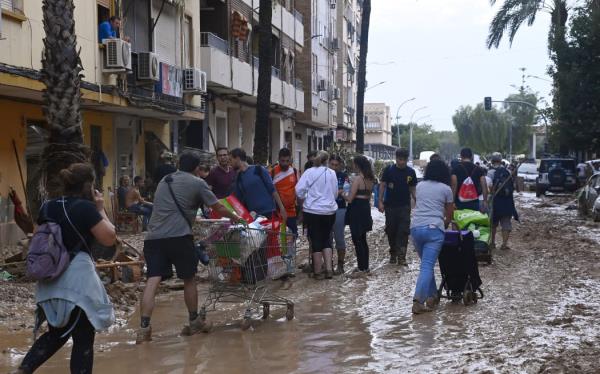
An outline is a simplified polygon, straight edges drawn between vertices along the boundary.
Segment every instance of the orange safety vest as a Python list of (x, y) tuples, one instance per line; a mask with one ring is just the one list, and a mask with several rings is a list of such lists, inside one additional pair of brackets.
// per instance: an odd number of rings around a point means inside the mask
[(275, 165), (271, 172), (271, 175), (273, 179), (273, 183), (281, 199), (286, 211), (288, 217), (296, 217), (296, 198), (295, 187), (298, 181), (297, 170), (290, 166), (287, 171), (282, 171), (280, 165)]

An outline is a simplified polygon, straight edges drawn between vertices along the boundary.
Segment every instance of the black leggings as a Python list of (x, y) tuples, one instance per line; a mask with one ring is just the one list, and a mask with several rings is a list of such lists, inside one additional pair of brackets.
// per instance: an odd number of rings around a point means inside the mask
[[(68, 340), (72, 335), (73, 341), (70, 364), (71, 373), (92, 373), (93, 363), (93, 347), (95, 335), (95, 329), (89, 321), (85, 313), (78, 306), (72, 312), (69, 321), (65, 327), (59, 328), (55, 328), (49, 325), (49, 331), (44, 334), (37, 339), (21, 363), (20, 368), (24, 373), (32, 373), (57, 352)], [(77, 320), (77, 323), (70, 333), (62, 337), (73, 325)]]
[(359, 235), (352, 233), (352, 239), (355, 248), (358, 265), (358, 269), (362, 271), (369, 270), (369, 248), (367, 242), (367, 231)]

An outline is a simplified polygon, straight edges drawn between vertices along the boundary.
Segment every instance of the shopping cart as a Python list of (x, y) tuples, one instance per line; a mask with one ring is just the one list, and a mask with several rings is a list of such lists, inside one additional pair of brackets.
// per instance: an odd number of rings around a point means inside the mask
[(196, 222), (194, 229), (195, 236), (200, 239), (205, 247), (209, 257), (208, 269), (210, 285), (207, 296), (200, 311), (200, 316), (206, 318), (207, 310), (216, 310), (217, 303), (245, 303), (246, 308), (241, 326), (244, 330), (250, 327), (252, 316), (259, 313), (262, 306), (262, 319), (268, 318), (271, 306), (286, 306), (286, 320), (294, 319), (294, 303), (288, 299), (275, 294), (269, 284), (272, 281), (293, 273), (295, 267), (296, 247), (296, 237), (292, 233), (270, 228), (253, 228), (243, 225), (232, 226), (229, 221), (217, 220), (201, 220)]

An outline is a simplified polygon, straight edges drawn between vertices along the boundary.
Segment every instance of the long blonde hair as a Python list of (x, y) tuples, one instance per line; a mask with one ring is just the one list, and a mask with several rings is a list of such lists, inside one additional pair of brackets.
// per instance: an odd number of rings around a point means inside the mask
[(326, 165), (327, 162), (329, 158), (329, 153), (323, 150), (319, 150), (321, 151), (318, 151), (314, 159), (313, 164), (314, 166), (318, 166), (317, 167)]

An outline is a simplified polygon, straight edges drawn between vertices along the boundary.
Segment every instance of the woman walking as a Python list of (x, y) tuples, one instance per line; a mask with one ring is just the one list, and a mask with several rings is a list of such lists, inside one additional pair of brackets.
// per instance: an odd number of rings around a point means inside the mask
[(343, 193), (345, 184), (349, 183), (348, 174), (343, 171), (344, 163), (339, 155), (333, 155), (330, 157), (329, 164), (330, 168), (334, 170), (336, 174), (338, 186), (338, 192), (336, 201), (338, 206), (332, 235), (335, 241), (335, 248), (337, 252), (337, 260), (338, 264), (335, 270), (335, 274), (339, 275), (344, 273), (344, 266), (346, 250), (345, 235), (345, 217), (347, 204)]
[(353, 159), (354, 169), (360, 173), (353, 180), (350, 192), (346, 197), (348, 204), (346, 215), (346, 222), (350, 227), (351, 235), (354, 245), (358, 264), (358, 268), (354, 271), (366, 275), (369, 271), (369, 249), (367, 241), (367, 232), (372, 230), (373, 223), (371, 215), (371, 208), (370, 201), (375, 180), (373, 170), (370, 162), (365, 156), (359, 155)]
[(452, 219), (454, 208), (453, 194), (450, 185), (451, 179), (449, 169), (443, 161), (433, 160), (428, 165), (425, 171), (424, 180), (416, 186), (416, 204), (412, 219), (411, 232), (412, 240), (421, 262), (419, 275), (417, 280), (413, 303), (412, 312), (416, 314), (432, 311), (439, 301), (434, 274), (434, 267), (443, 244), (445, 231)]
[[(327, 167), (328, 153), (320, 150), (315, 157), (312, 167), (305, 171), (296, 185), (296, 195), (303, 200), (303, 209), (304, 221), (308, 228), (308, 235), (312, 248), (314, 279), (331, 279), (333, 274), (332, 267), (332, 247), (330, 234), (335, 221), (335, 215), (338, 208), (336, 201), (338, 193), (338, 184), (335, 172)], [(323, 272), (323, 263), (325, 268)]]
[(116, 240), (115, 229), (105, 214), (103, 196), (93, 189), (94, 183), (94, 171), (91, 165), (79, 163), (62, 170), (60, 174), (63, 184), (64, 197), (46, 202), (41, 208), (38, 225), (50, 220), (57, 223), (61, 226), (63, 243), (71, 255), (71, 261), (66, 270), (57, 278), (51, 281), (38, 281), (36, 296), (36, 331), (45, 319), (48, 323), (48, 331), (37, 339), (25, 357), (16, 373), (32, 373), (52, 356), (72, 337), (73, 341), (70, 363), (71, 373), (91, 373), (93, 366), (93, 347), (96, 330), (106, 330), (114, 321), (114, 311), (104, 287), (97, 274), (89, 249), (94, 239), (104, 246), (113, 246)]

